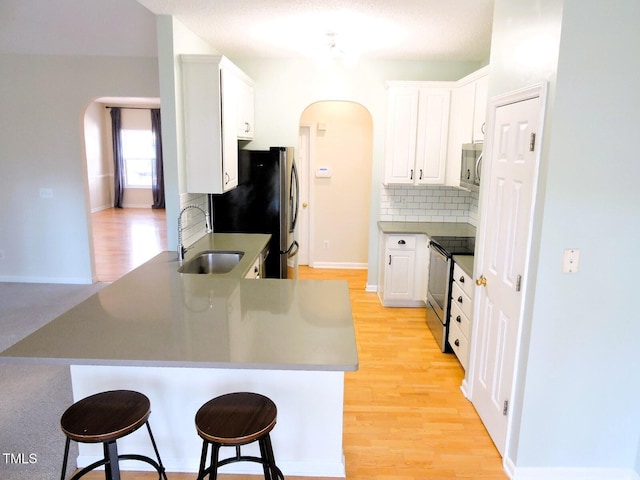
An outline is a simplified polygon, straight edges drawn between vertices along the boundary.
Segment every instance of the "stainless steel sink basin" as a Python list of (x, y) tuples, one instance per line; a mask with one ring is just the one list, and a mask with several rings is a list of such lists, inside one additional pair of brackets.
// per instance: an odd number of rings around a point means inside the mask
[(195, 274), (220, 274), (230, 272), (240, 261), (245, 252), (237, 251), (220, 251), (214, 250), (212, 251), (205, 251), (201, 252), (192, 258), (185, 262), (178, 269), (178, 273)]

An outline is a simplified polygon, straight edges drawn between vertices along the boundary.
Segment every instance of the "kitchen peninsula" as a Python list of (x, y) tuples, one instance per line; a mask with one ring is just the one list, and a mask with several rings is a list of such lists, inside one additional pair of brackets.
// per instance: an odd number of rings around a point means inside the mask
[[(248, 279), (242, 278), (268, 242), (267, 235), (211, 234), (197, 242), (189, 252), (218, 249), (245, 251), (244, 256), (231, 273), (218, 275), (180, 274), (176, 252), (164, 252), (70, 310), (0, 354), (0, 361), (70, 364), (74, 400), (97, 392), (114, 389), (134, 389), (150, 397), (152, 408), (151, 422), (167, 471), (193, 472), (197, 470), (201, 444), (194, 427), (194, 414), (201, 405), (217, 395), (237, 391), (252, 391), (270, 396), (278, 408), (278, 423), (271, 435), (277, 460), (285, 475), (345, 476), (342, 442), (344, 372), (358, 370), (358, 358), (347, 283), (339, 281)], [(146, 435), (136, 432), (123, 440), (121, 449), (152, 455)], [(81, 444), (78, 465), (83, 467), (101, 457), (101, 445)], [(226, 467), (225, 472), (260, 473), (258, 465), (240, 463)], [(139, 464), (125, 464), (124, 468), (140, 468)], [(247, 447), (246, 454), (258, 454)]]

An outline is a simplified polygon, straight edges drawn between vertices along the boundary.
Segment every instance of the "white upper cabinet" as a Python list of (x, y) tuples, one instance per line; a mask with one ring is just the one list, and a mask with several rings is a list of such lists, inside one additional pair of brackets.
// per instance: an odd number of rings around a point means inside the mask
[[(473, 143), (484, 141), (484, 136), (486, 117), (488, 94), (488, 74), (485, 73), (475, 81), (474, 115), (473, 128), (473, 135), (472, 139)], [(486, 72), (486, 68), (482, 70)]]
[(488, 66), (483, 68), (471, 74), (456, 82), (455, 87), (452, 92), (452, 96), (450, 116), (450, 125), (447, 166), (446, 185), (455, 186), (460, 186), (461, 146), (465, 144), (483, 142), (486, 117), (488, 89)]
[[(253, 116), (253, 85), (250, 79), (225, 57), (209, 55), (181, 55), (182, 76), (186, 186), (188, 193), (223, 193), (237, 186), (238, 182), (238, 139), (246, 139), (253, 138), (253, 119), (246, 116), (249, 111)], [(240, 122), (251, 124), (250, 132), (245, 126), (242, 138), (239, 134)], [(244, 105), (250, 100), (241, 100), (242, 95), (249, 97), (246, 85), (251, 87), (251, 105)]]
[(385, 183), (389, 184), (440, 185), (445, 183), (450, 100), (452, 82), (389, 82), (388, 91), (387, 124), (385, 152)]
[(488, 80), (488, 66), (477, 71), (458, 81), (454, 96), (452, 119), (454, 119), (454, 123), (452, 128), (455, 128), (457, 136), (457, 143), (463, 144), (483, 142), (484, 138), (484, 128), (486, 119)]
[(237, 76), (237, 97), (238, 105), (237, 109), (238, 113), (237, 120), (237, 135), (238, 139), (246, 140), (250, 140), (254, 138), (254, 85), (252, 80), (244, 75)]

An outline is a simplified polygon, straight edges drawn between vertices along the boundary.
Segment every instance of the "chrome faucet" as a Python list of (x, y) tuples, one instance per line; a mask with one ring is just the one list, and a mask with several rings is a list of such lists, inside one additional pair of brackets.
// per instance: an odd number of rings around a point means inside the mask
[(200, 207), (196, 205), (186, 205), (181, 211), (178, 218), (178, 244), (177, 248), (178, 258), (180, 262), (182, 262), (188, 249), (183, 245), (183, 232), (182, 217), (185, 211), (192, 209), (196, 209), (200, 211), (204, 216), (206, 234), (213, 233), (211, 225), (209, 213)]

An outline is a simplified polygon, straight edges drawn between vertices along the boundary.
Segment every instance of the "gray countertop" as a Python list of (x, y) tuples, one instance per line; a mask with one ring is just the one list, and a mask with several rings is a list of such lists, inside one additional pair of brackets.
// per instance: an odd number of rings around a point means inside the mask
[(465, 273), (472, 277), (474, 276), (474, 271), (473, 273), (474, 265), (474, 255), (453, 255), (453, 261), (460, 266)]
[(390, 234), (424, 234), (430, 237), (435, 236), (476, 236), (476, 228), (472, 225), (468, 223), (440, 222), (406, 222), (378, 221), (378, 227), (383, 233)]
[(348, 287), (345, 281), (242, 279), (269, 239), (266, 235), (212, 234), (196, 242), (187, 257), (205, 249), (234, 249), (246, 252), (237, 268), (225, 275), (179, 274), (176, 252), (164, 252), (105, 288), (0, 354), (0, 360), (92, 365), (190, 367), (338, 371), (358, 370), (358, 357)]

